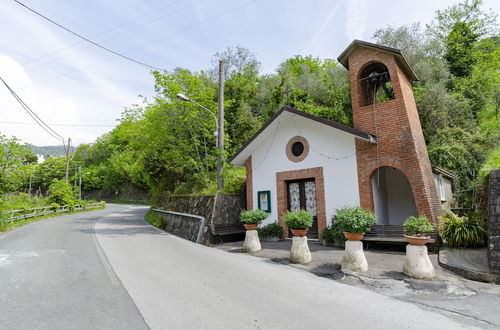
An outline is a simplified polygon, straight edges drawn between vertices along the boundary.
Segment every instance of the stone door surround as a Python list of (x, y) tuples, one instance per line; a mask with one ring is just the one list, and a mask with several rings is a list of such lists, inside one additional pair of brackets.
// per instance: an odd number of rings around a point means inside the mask
[(276, 173), (277, 200), (278, 224), (284, 228), (285, 238), (288, 231), (288, 229), (285, 224), (283, 219), (283, 215), (287, 210), (288, 193), (287, 188), (287, 181), (306, 179), (311, 178), (315, 180), (316, 188), (316, 200), (318, 228), (318, 233), (320, 237), (322, 232), (326, 227), (326, 218), (325, 203), (324, 186), (323, 167), (315, 167), (306, 169), (286, 171)]

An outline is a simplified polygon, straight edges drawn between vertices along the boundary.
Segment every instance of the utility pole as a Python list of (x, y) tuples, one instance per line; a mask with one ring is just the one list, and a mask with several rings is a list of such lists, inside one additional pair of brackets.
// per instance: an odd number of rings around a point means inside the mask
[(79, 178), (79, 199), (82, 200), (82, 179), (81, 166), (78, 166)]
[(217, 166), (217, 190), (221, 190), (224, 188), (223, 173), (223, 161), (224, 139), (224, 70), (224, 64), (223, 60), (219, 60), (219, 80), (218, 103), (218, 140), (217, 147), (218, 145)]
[(68, 142), (66, 147), (65, 145), (66, 159), (66, 166), (65, 179), (65, 183), (68, 183), (69, 173), (69, 152), (70, 148), (71, 138), (68, 138)]
[(30, 174), (29, 185), (29, 193), (31, 199), (32, 182), (32, 174)]

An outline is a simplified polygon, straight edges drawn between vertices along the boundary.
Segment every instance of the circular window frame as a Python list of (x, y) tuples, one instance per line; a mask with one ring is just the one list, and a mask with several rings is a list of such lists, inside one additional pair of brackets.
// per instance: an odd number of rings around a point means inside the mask
[[(308, 142), (304, 137), (300, 136), (293, 136), (288, 142), (285, 149), (287, 157), (290, 161), (295, 162), (299, 162), (305, 159), (307, 156), (309, 152), (309, 146)], [(292, 146), (297, 142), (299, 142), (303, 144), (304, 149), (301, 155), (297, 156), (294, 155), (292, 151)]]

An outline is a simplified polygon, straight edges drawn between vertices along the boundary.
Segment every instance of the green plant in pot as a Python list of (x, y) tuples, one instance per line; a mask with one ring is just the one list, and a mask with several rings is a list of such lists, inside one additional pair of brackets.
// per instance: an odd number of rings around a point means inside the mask
[(418, 217), (410, 216), (406, 220), (403, 224), (404, 235), (405, 239), (409, 244), (414, 245), (424, 245), (430, 240), (430, 236), (428, 234), (435, 231), (435, 229), (429, 221), (427, 217), (423, 216)]
[(309, 212), (305, 210), (300, 210), (298, 211), (287, 211), (284, 215), (284, 221), (287, 227), (289, 227), (291, 231), (294, 236), (305, 236), (308, 229), (312, 226), (313, 222), (313, 218)]
[(268, 217), (269, 213), (266, 212), (261, 210), (249, 210), (247, 211), (243, 210), (240, 215), (240, 220), (243, 224), (246, 230), (256, 230), (258, 225), (259, 224), (265, 219)]
[(376, 217), (372, 212), (365, 210), (360, 207), (346, 207), (337, 211), (332, 220), (335, 224), (336, 223), (343, 232), (346, 239), (351, 240), (358, 241), (362, 239), (365, 233), (369, 231), (376, 222)]
[(257, 229), (259, 236), (259, 237), (264, 238), (268, 240), (272, 240), (276, 241), (283, 236), (284, 232), (283, 227), (282, 227), (277, 223), (271, 223), (267, 225)]

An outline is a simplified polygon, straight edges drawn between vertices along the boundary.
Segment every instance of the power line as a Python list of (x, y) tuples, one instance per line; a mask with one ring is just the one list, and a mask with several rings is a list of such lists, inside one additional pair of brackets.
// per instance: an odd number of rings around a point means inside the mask
[[(79, 127), (114, 127), (117, 125), (111, 125), (91, 124), (70, 124), (54, 123), (49, 124), (52, 126), (60, 126)], [(0, 121), (0, 124), (6, 124), (25, 125), (36, 125), (36, 123), (28, 122), (24, 122), (6, 121)]]
[(99, 44), (71, 30), (38, 12), (17, 0), (14, 0), (15, 2), (24, 7), (30, 11), (41, 17), (55, 25), (76, 36), (94, 45), (115, 55), (140, 65), (150, 68), (150, 69), (162, 71), (162, 69), (131, 58), (127, 56), (110, 49)]
[[(132, 22), (137, 21), (143, 17), (147, 17), (163, 9), (171, 6), (184, 0), (176, 0), (174, 1), (150, 11), (146, 14), (139, 16), (121, 23), (92, 36), (94, 37), (98, 37), (111, 31), (115, 30), (124, 26)], [(40, 56), (36, 58), (33, 58), (20, 64), (24, 65), (32, 63), (54, 54), (55, 54), (70, 48), (75, 45), (79, 44), (81, 41), (79, 42), (75, 42), (67, 46), (58, 49)], [(150, 24), (153, 21), (150, 21), (142, 25)], [(111, 38), (108, 38), (101, 41), (109, 40)], [(131, 30), (123, 32), (125, 33)], [(196, 2), (192, 4), (196, 4)], [(117, 36), (111, 37), (113, 38)]]
[[(229, 14), (239, 9), (249, 5), (257, 1), (258, 0), (252, 0), (241, 4), (233, 8), (211, 17), (205, 20), (182, 29), (175, 32), (159, 39), (140, 45), (123, 53), (130, 53), (149, 45), (177, 35), (192, 29), (203, 24)], [(50, 78), (37, 83), (33, 84), (33, 87), (64, 77), (83, 70), (97, 65), (106, 62), (114, 57), (108, 57), (108, 58), (67, 72)]]
[(15, 92), (5, 81), (1, 76), (0, 79), (16, 100), (22, 107), (34, 120), (37, 124), (49, 134), (56, 139), (60, 140), (64, 143), (64, 138), (59, 134), (55, 131), (40, 118)]
[[(205, 0), (198, 0), (174, 11), (167, 13), (147, 22), (143, 24), (124, 31), (115, 35), (109, 37), (101, 40), (100, 42), (111, 40), (147, 25), (151, 24), (165, 17), (173, 15), (185, 9), (195, 5)], [(92, 47), (92, 45), (86, 47), (75, 50), (65, 55), (59, 56), (44, 63), (29, 68), (29, 71), (33, 71), (46, 66), (54, 62), (58, 61), (67, 57), (78, 53)], [(69, 49), (71, 45), (61, 49), (62, 50)], [(56, 51), (49, 54), (50, 55), (59, 51)], [(97, 36), (103, 33), (101, 33), (96, 35)], [(42, 58), (46, 56), (45, 54)], [(175, 2), (179, 2), (179, 0)], [(113, 29), (109, 29), (109, 31)]]

